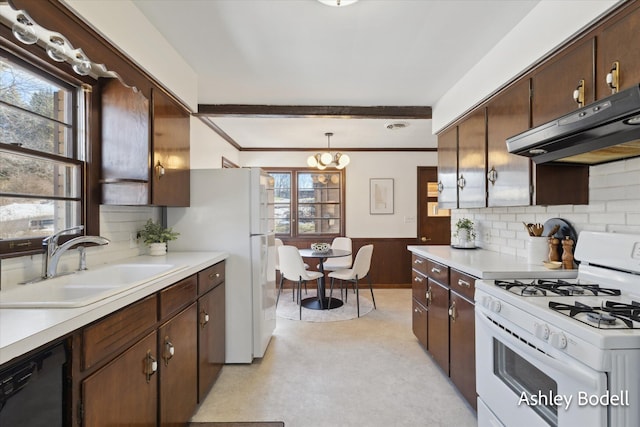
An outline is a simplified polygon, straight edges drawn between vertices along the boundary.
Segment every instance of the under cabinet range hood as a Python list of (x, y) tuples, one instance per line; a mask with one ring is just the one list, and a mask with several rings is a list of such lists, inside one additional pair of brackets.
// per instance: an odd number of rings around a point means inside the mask
[(510, 153), (531, 157), (536, 164), (552, 162), (594, 165), (633, 157), (640, 156), (640, 84), (609, 96), (552, 121), (506, 139), (507, 148)]

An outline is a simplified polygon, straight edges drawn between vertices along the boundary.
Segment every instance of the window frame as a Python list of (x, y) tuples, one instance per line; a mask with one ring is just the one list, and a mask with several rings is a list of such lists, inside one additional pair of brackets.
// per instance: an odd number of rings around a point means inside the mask
[[(332, 238), (346, 235), (345, 223), (346, 201), (346, 174), (344, 169), (328, 168), (322, 171), (314, 168), (295, 168), (273, 167), (262, 167), (266, 173), (291, 173), (291, 204), (290, 233), (276, 233), (276, 237), (285, 239), (308, 240), (314, 240), (326, 238)], [(323, 172), (338, 173), (340, 176), (340, 206), (339, 233), (298, 233), (298, 174), (303, 173), (321, 173)]]
[[(99, 125), (99, 99), (91, 95), (98, 82), (90, 77), (80, 79), (69, 70), (65, 70), (66, 63), (59, 66), (48, 63), (44, 52), (26, 50), (16, 44), (7, 44), (0, 32), (0, 53), (9, 61), (43, 78), (60, 84), (72, 90), (72, 108), (71, 112), (72, 132), (71, 140), (73, 157), (65, 157), (17, 146), (3, 145), (3, 149), (8, 152), (49, 160), (59, 161), (79, 166), (79, 192), (78, 197), (80, 204), (79, 221), (85, 231), (73, 234), (65, 234), (59, 238), (60, 243), (83, 234), (99, 235), (99, 204), (100, 198), (99, 177), (100, 170)], [(0, 239), (0, 259), (36, 254), (43, 252), (43, 236), (19, 239)], [(56, 196), (47, 198), (53, 200), (59, 200)], [(83, 96), (83, 103), (78, 102)]]

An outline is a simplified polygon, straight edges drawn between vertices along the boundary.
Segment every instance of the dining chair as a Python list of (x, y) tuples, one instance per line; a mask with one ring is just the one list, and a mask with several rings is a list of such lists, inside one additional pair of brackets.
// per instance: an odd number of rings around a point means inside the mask
[[(357, 303), (357, 314), (360, 318), (359, 297), (359, 281), (368, 276), (369, 286), (372, 298), (374, 309), (376, 308), (375, 300), (372, 288), (371, 278), (369, 274), (373, 250), (373, 244), (369, 244), (361, 247), (358, 251), (352, 268), (337, 270), (328, 274), (331, 280), (329, 299), (329, 307), (331, 304), (332, 295), (334, 284), (334, 279), (351, 282), (355, 284)], [(348, 291), (345, 295), (345, 304), (347, 297)]]
[(293, 282), (297, 282), (297, 293), (299, 308), (299, 318), (301, 319), (302, 306), (301, 299), (301, 291), (302, 283), (305, 283), (310, 280), (319, 280), (323, 275), (322, 273), (315, 271), (310, 271), (306, 269), (304, 263), (297, 247), (286, 245), (278, 247), (280, 272), (282, 277)]
[[(351, 254), (347, 256), (331, 258), (327, 259), (323, 264), (324, 271), (332, 271), (344, 269), (351, 268), (353, 259)], [(337, 237), (332, 240), (331, 249), (337, 249), (348, 250), (350, 253), (352, 250), (352, 240), (347, 237)]]
[[(280, 278), (277, 295), (276, 303), (276, 307), (277, 307), (279, 300), (280, 295), (283, 289), (284, 277), (280, 271), (279, 261), (279, 247), (284, 245), (283, 241), (279, 238), (275, 238), (275, 270), (280, 272)], [(295, 289), (292, 289), (292, 300), (295, 300)], [(308, 292), (307, 287), (305, 282), (305, 294), (309, 293)], [(308, 264), (304, 263), (305, 270), (309, 268)]]

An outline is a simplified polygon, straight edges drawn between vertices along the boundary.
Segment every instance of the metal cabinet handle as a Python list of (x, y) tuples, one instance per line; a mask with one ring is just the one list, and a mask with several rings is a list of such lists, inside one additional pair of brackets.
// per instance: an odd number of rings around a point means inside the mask
[(573, 99), (577, 102), (579, 107), (581, 107), (585, 105), (585, 79), (580, 79), (578, 85), (576, 88), (573, 92)]
[(414, 312), (417, 313), (422, 313), (422, 310), (417, 307), (415, 309), (414, 307)]
[(165, 169), (164, 167), (158, 159), (156, 166), (155, 164), (155, 168), (156, 176), (159, 180), (160, 179), (165, 175)]
[(462, 174), (460, 176), (457, 182), (459, 188), (462, 189), (466, 186), (466, 181)]
[(432, 301), (432, 289), (430, 286), (426, 292), (425, 296), (427, 301), (427, 305), (431, 305)]
[(209, 317), (208, 313), (203, 310), (200, 314), (200, 324), (201, 328), (204, 328), (209, 321)]
[(439, 181), (437, 185), (437, 189), (439, 193), (442, 193), (444, 188), (444, 186), (442, 182), (443, 181)]
[(620, 88), (620, 65), (618, 61), (615, 61), (612, 65), (610, 72), (606, 76), (606, 82), (608, 86), (612, 89), (612, 93), (617, 93)]
[(151, 350), (148, 350), (144, 360), (144, 373), (146, 377), (146, 382), (149, 383), (152, 375), (156, 373), (158, 368), (157, 362), (155, 358), (151, 354)]
[(456, 307), (456, 303), (454, 300), (449, 308), (449, 316), (450, 316), (452, 321), (455, 322), (455, 321), (457, 317)]
[(165, 337), (164, 348), (162, 357), (165, 363), (165, 366), (168, 366), (169, 360), (174, 356), (175, 352), (175, 348), (171, 342), (170, 343), (169, 336)]
[(424, 261), (418, 258), (417, 257), (414, 261), (414, 264), (422, 264)]
[(220, 274), (218, 273), (212, 273), (208, 275), (209, 279), (219, 278), (220, 276)]
[(438, 268), (434, 267), (432, 267), (431, 272), (433, 273), (440, 274), (441, 272), (442, 271)]
[(467, 287), (465, 288), (470, 288), (470, 283), (464, 280), (460, 279), (459, 278), (457, 284), (460, 286)]
[(497, 180), (498, 175), (497, 171), (493, 165), (491, 169), (488, 173), (487, 176), (488, 181), (491, 182), (492, 185), (494, 185)]
[(417, 282), (421, 282), (424, 280), (421, 277), (417, 276), (415, 276), (414, 281)]

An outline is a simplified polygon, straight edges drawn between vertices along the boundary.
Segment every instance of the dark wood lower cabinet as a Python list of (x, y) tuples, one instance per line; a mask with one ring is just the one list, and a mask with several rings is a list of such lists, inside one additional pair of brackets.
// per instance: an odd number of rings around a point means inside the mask
[(473, 408), (476, 409), (477, 404), (475, 366), (475, 327), (474, 304), (452, 290), (450, 296), (451, 306), (450, 337), (450, 379)]
[(426, 307), (425, 307), (414, 299), (413, 300), (413, 318), (412, 322), (413, 332), (421, 346), (426, 350), (428, 350), (428, 313)]
[(157, 399), (158, 385), (157, 376), (153, 373), (145, 374), (145, 368), (150, 357), (156, 358), (157, 335), (155, 331), (142, 339), (107, 365), (85, 379), (81, 384), (82, 401), (81, 412), (83, 416), (82, 425), (86, 427), (127, 425), (144, 426), (157, 426)]
[(221, 371), (225, 361), (225, 284), (221, 283), (198, 299), (198, 368), (199, 375), (198, 380), (198, 403), (202, 402)]
[(197, 405), (197, 331), (195, 327), (197, 323), (197, 303), (192, 303), (189, 307), (161, 326), (158, 331), (159, 379), (160, 426), (183, 426), (191, 417)]
[(429, 278), (428, 283), (428, 291), (430, 295), (428, 310), (428, 346), (429, 352), (437, 363), (448, 376), (449, 372), (449, 289)]

